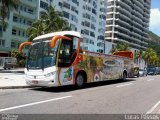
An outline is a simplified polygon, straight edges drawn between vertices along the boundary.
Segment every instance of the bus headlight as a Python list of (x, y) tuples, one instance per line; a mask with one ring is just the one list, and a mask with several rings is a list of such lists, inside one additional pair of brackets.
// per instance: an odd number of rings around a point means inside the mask
[(46, 77), (48, 77), (53, 76), (56, 72), (52, 72), (50, 73), (43, 75)]

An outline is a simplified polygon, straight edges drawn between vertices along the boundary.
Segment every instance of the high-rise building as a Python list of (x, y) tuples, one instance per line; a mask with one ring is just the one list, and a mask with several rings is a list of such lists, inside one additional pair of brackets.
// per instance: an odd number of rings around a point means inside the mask
[(106, 52), (110, 52), (109, 51), (116, 43), (121, 42), (125, 42), (129, 44), (131, 48), (134, 48), (134, 50), (139, 49), (145, 50), (147, 48), (149, 37), (148, 39), (149, 22), (150, 14), (150, 10), (151, 0), (108, 0), (107, 3), (107, 13), (105, 39), (107, 41), (106, 48)]
[[(37, 1), (35, 0), (24, 0), (20, 3), (19, 3), (16, 9), (10, 9), (10, 11), (7, 23), (8, 24), (6, 28), (4, 29), (1, 24), (0, 27), (0, 56), (9, 56), (11, 49), (17, 49), (20, 43), (26, 41), (28, 38), (26, 31), (29, 26), (31, 26), (31, 25), (37, 18), (36, 13), (37, 15)], [(2, 5), (1, 0), (0, 1), (0, 6)]]
[(45, 11), (48, 7), (50, 5), (54, 7), (58, 11), (59, 11), (63, 12), (64, 16), (72, 30), (80, 32), (82, 34), (83, 40), (81, 41), (81, 45), (82, 49), (88, 50), (96, 52), (104, 52), (104, 44), (105, 40), (104, 36), (105, 34), (106, 12), (106, 6), (105, 1), (107, 0), (21, 0), (22, 2), (18, 4), (17, 9), (18, 10), (11, 10), (7, 28), (4, 30), (2, 30), (2, 26), (0, 26), (0, 56), (8, 56), (12, 48), (13, 49), (18, 48), (18, 47), (20, 43), (25, 41), (28, 39), (27, 32), (26, 33), (27, 28), (31, 26), (32, 23), (36, 20), (40, 18), (40, 13), (41, 11)]

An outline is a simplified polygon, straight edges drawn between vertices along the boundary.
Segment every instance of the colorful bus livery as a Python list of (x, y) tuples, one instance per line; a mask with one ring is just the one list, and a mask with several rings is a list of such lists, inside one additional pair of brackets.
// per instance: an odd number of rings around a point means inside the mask
[(33, 42), (25, 42), (20, 45), (19, 49), (20, 53), (25, 45), (30, 45), (27, 57), (25, 72), (26, 76), (25, 78), (28, 85), (35, 86), (46, 86), (50, 87), (55, 86), (72, 85), (74, 84), (80, 87), (85, 83), (95, 82), (99, 81), (119, 79), (126, 80), (127, 77), (132, 77), (132, 71), (134, 66), (133, 61), (133, 53), (128, 51), (123, 51), (114, 53), (114, 55), (110, 55), (81, 50), (80, 47), (81, 36), (80, 33), (73, 31), (63, 31), (61, 32), (57, 32), (44, 35), (38, 37), (33, 40)]

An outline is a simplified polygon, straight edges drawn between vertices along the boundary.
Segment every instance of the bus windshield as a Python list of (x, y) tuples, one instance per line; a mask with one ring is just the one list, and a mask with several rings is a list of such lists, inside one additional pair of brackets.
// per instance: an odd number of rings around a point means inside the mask
[(27, 69), (41, 69), (49, 67), (56, 65), (56, 59), (58, 46), (59, 42), (57, 40), (55, 47), (51, 48), (50, 47), (50, 41), (44, 41), (40, 42), (37, 42), (33, 44), (32, 45), (30, 48), (27, 61)]

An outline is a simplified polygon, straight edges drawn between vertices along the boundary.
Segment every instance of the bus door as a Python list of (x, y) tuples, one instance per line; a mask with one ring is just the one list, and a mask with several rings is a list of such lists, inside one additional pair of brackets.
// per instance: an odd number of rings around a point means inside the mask
[(75, 60), (78, 53), (78, 43), (79, 41), (77, 37), (70, 36), (66, 36), (72, 38), (72, 40), (63, 40), (62, 38), (59, 50), (58, 61), (58, 71), (59, 75), (58, 80), (59, 78), (60, 85), (68, 85), (73, 84), (74, 76), (74, 72), (73, 74), (74, 70), (73, 65), (72, 65), (74, 61)]

